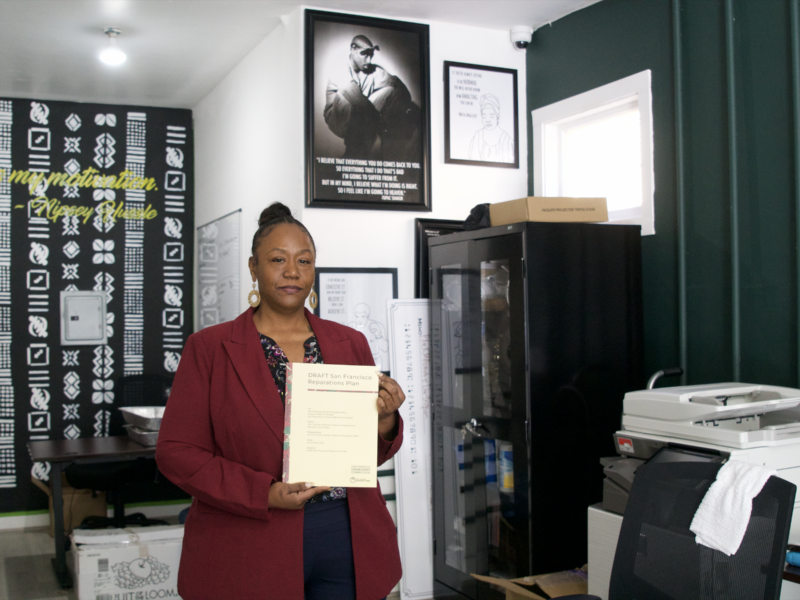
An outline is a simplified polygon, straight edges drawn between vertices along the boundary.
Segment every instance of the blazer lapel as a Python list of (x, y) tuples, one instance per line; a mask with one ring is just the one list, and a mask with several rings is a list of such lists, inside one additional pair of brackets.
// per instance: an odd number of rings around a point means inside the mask
[(284, 414), (283, 407), (266, 361), (252, 317), (253, 309), (248, 309), (234, 321), (231, 340), (222, 343), (249, 397), (271, 431), (282, 444), (284, 437)]

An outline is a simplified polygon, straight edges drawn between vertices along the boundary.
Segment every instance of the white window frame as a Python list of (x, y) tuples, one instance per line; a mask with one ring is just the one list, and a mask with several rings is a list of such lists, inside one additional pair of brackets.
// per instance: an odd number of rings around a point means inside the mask
[(623, 224), (628, 223), (642, 225), (642, 236), (655, 234), (653, 205), (654, 189), (653, 138), (652, 115), (651, 70), (645, 70), (617, 81), (532, 111), (534, 191), (535, 196), (561, 196), (561, 144), (562, 130), (595, 119), (598, 115), (609, 116), (617, 112), (637, 106), (640, 119), (641, 145), (641, 168), (642, 201), (641, 210), (634, 209), (636, 214), (631, 214), (631, 209), (609, 212), (609, 223)]

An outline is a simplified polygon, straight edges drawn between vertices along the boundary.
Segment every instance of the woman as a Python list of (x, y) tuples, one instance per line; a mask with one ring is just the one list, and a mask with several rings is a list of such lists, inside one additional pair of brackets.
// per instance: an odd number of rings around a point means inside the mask
[(470, 143), (468, 154), (470, 160), (478, 160), (490, 162), (514, 162), (514, 141), (506, 131), (499, 127), (500, 111), (500, 103), (496, 96), (489, 94), (481, 96), (480, 102), (481, 120), (484, 127), (475, 133)]
[[(161, 471), (173, 482), (195, 497), (187, 519), (177, 587), (183, 599), (374, 600), (385, 597), (399, 580), (401, 573), (395, 528), (379, 488), (341, 488), (313, 487), (313, 482), (281, 483), (285, 380), (283, 367), (286, 362), (324, 362), (332, 364), (372, 365), (372, 355), (364, 335), (342, 325), (319, 319), (303, 308), (313, 286), (316, 248), (308, 231), (283, 204), (275, 203), (262, 212), (248, 265), (259, 302), (233, 321), (208, 328), (188, 337), (159, 433), (156, 458)], [(395, 455), (402, 441), (402, 422), (397, 410), (406, 397), (393, 379), (381, 376), (378, 404), (379, 422), (378, 465)]]

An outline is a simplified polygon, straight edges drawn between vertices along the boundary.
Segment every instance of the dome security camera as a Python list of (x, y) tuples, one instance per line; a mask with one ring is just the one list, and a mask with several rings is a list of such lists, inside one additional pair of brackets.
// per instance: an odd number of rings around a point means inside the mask
[(526, 48), (530, 43), (532, 38), (533, 28), (526, 26), (514, 26), (510, 31), (510, 37), (511, 41), (517, 49), (522, 50)]

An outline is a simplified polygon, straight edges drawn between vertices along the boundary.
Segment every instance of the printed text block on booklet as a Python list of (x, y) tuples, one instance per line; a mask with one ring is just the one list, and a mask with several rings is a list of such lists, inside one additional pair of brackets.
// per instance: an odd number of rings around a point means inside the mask
[(291, 363), (287, 367), (287, 380), (283, 468), (283, 483), (309, 482), (319, 486), (346, 487), (377, 487), (377, 463), (378, 417), (377, 402), (379, 383), (378, 372), (374, 366), (361, 366)]

